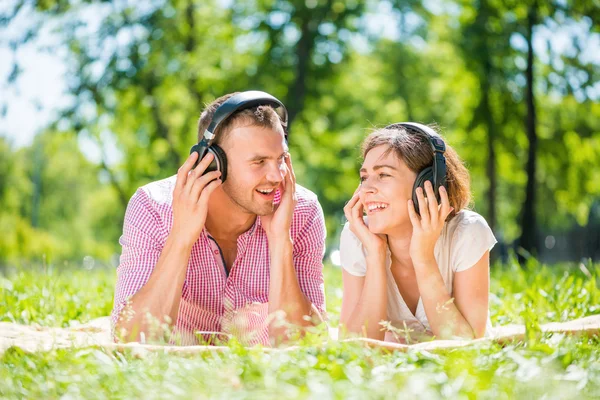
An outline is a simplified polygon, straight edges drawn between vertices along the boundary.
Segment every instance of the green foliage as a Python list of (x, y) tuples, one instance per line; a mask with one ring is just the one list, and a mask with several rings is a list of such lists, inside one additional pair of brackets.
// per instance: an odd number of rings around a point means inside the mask
[[(292, 117), (290, 145), (299, 182), (318, 194), (326, 216), (329, 250), (337, 247), (343, 216), (342, 208), (358, 183), (359, 145), (370, 129), (405, 119), (440, 125), (448, 141), (464, 159), (471, 173), (475, 209), (490, 220), (498, 236), (509, 243), (519, 237), (527, 177), (525, 166), (529, 144), (525, 131), (525, 70), (527, 49), (523, 46), (527, 15), (533, 3), (455, 0), (435, 6), (426, 2), (262, 0), (237, 2), (160, 0), (141, 6), (125, 2), (56, 1), (34, 2), (39, 21), (26, 35), (2, 44), (18, 50), (37, 36), (48, 23), (61, 22), (54, 50), (65, 56), (71, 102), (31, 146), (16, 150), (0, 136), (0, 229), (9, 233), (0, 239), (0, 263), (13, 265), (25, 261), (79, 259), (88, 254), (106, 261), (119, 251), (118, 240), (127, 201), (139, 186), (174, 174), (196, 139), (196, 122), (204, 104), (229, 91), (263, 89), (285, 100)], [(600, 132), (597, 82), (600, 68), (596, 60), (586, 56), (586, 46), (597, 32), (598, 9), (590, 2), (537, 3), (536, 32), (554, 31), (563, 26), (578, 26), (566, 34), (573, 45), (570, 51), (559, 51), (551, 41), (544, 52), (536, 48), (535, 70), (538, 144), (537, 197), (535, 208), (542, 230), (562, 231), (576, 224), (589, 226), (591, 210), (600, 195)], [(6, 25), (26, 10), (18, 1), (1, 16)], [(83, 29), (85, 12), (99, 15), (97, 30)], [(79, 150), (81, 142), (96, 148), (98, 154), (90, 162)], [(371, 22), (385, 15), (381, 30)], [(15, 73), (8, 83), (14, 83), (20, 69), (16, 60)], [(11, 112), (10, 104), (2, 104), (3, 112)]]

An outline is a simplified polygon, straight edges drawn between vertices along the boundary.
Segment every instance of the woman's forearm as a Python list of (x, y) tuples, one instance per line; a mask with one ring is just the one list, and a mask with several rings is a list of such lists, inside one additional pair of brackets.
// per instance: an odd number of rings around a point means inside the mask
[(471, 339), (475, 337), (473, 329), (455, 305), (452, 298), (447, 290), (437, 265), (434, 261), (423, 265), (414, 265), (421, 299), (429, 324), (434, 335), (439, 339), (448, 339), (457, 337)]
[(341, 323), (346, 332), (364, 334), (369, 338), (383, 340), (385, 333), (381, 330), (380, 321), (387, 319), (387, 277), (385, 267), (385, 255), (374, 255), (372, 256), (367, 256), (367, 270), (361, 295), (355, 307), (346, 314), (341, 317)]

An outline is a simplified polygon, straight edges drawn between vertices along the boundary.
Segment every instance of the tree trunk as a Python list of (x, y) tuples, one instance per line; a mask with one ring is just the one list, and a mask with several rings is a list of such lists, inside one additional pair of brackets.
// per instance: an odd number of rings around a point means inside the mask
[(288, 94), (287, 104), (288, 114), (288, 128), (299, 112), (303, 109), (306, 92), (306, 81), (312, 50), (314, 43), (314, 34), (310, 28), (311, 21), (310, 14), (307, 14), (305, 19), (302, 22), (301, 31), (301, 35), (296, 48), (296, 55), (297, 61), (296, 76), (294, 81)]
[(43, 148), (44, 144), (41, 140), (40, 143), (36, 146), (34, 141), (34, 155), (32, 183), (33, 183), (32, 203), (31, 218), (31, 226), (35, 228), (39, 227), (40, 204), (42, 192), (42, 172), (44, 164)]
[(482, 84), (483, 96), (482, 101), (485, 103), (481, 105), (484, 113), (487, 130), (487, 149), (488, 155), (486, 169), (489, 185), (487, 194), (488, 202), (488, 214), (487, 218), (490, 228), (495, 232), (496, 218), (496, 193), (497, 185), (496, 162), (496, 155), (494, 143), (497, 136), (496, 126), (495, 125), (490, 104), (491, 87), (490, 80), (491, 66), (489, 58), (486, 58), (484, 65), (485, 75)]
[(537, 144), (536, 121), (536, 114), (534, 92), (534, 58), (532, 41), (533, 31), (536, 22), (537, 16), (536, 4), (534, 3), (529, 9), (527, 20), (527, 33), (526, 38), (528, 46), (526, 76), (526, 95), (527, 111), (526, 124), (527, 136), (529, 144), (527, 165), (526, 168), (527, 176), (526, 195), (522, 215), (521, 236), (519, 240), (519, 246), (526, 251), (535, 255), (537, 248), (536, 237), (537, 231), (535, 210), (536, 198), (536, 160)]

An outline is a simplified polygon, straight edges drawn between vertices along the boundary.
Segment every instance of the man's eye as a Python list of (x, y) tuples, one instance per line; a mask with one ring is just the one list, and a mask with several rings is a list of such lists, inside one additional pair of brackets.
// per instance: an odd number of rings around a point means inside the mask
[(264, 160), (260, 160), (253, 163), (256, 165), (262, 165), (264, 162)]
[(360, 181), (361, 183), (365, 181), (367, 179), (366, 176), (360, 176)]
[(390, 175), (382, 173), (380, 173), (379, 176), (380, 178), (389, 177)]

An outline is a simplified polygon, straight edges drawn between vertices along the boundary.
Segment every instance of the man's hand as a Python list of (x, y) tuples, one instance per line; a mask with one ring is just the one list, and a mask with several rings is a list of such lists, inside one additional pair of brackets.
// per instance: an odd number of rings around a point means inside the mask
[(176, 183), (173, 193), (173, 200), (172, 204), (173, 212), (173, 224), (172, 233), (180, 240), (189, 245), (195, 243), (204, 227), (207, 215), (208, 201), (210, 196), (215, 189), (221, 185), (221, 171), (212, 171), (203, 176), (203, 173), (214, 158), (210, 153), (201, 160), (196, 167), (192, 169), (198, 157), (198, 152), (193, 152), (188, 158), (178, 171)]
[(270, 243), (275, 240), (282, 239), (290, 239), (290, 231), (294, 209), (297, 203), (296, 186), (296, 180), (291, 161), (291, 157), (288, 152), (285, 157), (286, 169), (286, 174), (283, 181), (280, 186), (281, 196), (281, 200), (275, 212), (270, 215), (261, 217), (261, 222), (266, 233)]

